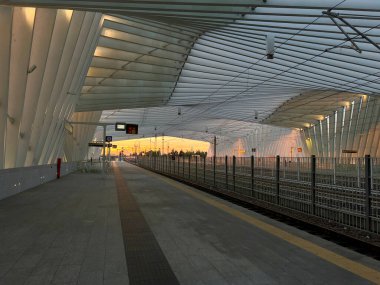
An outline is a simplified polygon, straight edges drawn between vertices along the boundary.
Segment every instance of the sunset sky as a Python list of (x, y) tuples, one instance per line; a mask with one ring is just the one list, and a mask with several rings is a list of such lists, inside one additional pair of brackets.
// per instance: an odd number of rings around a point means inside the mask
[[(156, 150), (161, 150), (163, 141), (161, 136), (156, 138), (147, 138), (128, 140), (119, 141), (115, 141), (111, 144), (117, 145), (117, 149), (112, 149), (112, 155), (117, 155), (124, 148), (124, 153), (128, 155), (136, 149), (137, 152), (143, 151)], [(187, 139), (174, 137), (164, 136), (164, 153), (170, 152), (173, 149), (179, 151), (196, 151), (198, 150), (207, 152), (209, 147), (209, 143), (207, 142)]]

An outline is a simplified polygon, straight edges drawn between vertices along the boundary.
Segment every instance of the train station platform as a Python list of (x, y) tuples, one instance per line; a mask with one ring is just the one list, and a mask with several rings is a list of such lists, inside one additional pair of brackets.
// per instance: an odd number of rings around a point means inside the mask
[(198, 284), (372, 284), (380, 284), (380, 262), (298, 229), (236, 205), (165, 177), (123, 162), (116, 162), (113, 171), (105, 176), (94, 173), (75, 173), (62, 178), (0, 201), (0, 284)]

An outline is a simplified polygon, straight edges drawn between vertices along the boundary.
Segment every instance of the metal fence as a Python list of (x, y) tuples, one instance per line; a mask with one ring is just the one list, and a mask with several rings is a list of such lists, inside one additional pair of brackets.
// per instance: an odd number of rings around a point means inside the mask
[(153, 157), (141, 156), (136, 158), (136, 164), (171, 176), (187, 180), (202, 186), (214, 188), (224, 192), (232, 192), (269, 203), (312, 215), (347, 226), (380, 234), (380, 159), (367, 156), (363, 158), (317, 158), (313, 156), (309, 158), (261, 157), (250, 157), (246, 158), (228, 157), (205, 158), (197, 156), (189, 157), (179, 157), (163, 156)]

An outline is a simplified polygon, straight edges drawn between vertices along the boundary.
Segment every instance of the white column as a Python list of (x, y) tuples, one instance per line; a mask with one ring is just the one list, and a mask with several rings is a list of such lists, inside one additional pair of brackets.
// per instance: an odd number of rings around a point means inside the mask
[(32, 76), (34, 74), (28, 72), (30, 65), (30, 55), (35, 15), (35, 8), (14, 7), (12, 36), (10, 73), (9, 84), (8, 114), (13, 120), (8, 120), (7, 125), (5, 164), (5, 168), (10, 168), (15, 167), (18, 143), (20, 136), (19, 130), (22, 114), (24, 109), (25, 93), (28, 76)]
[(30, 65), (35, 65), (37, 68), (28, 77), (25, 93), (25, 107), (21, 117), (20, 130), (20, 137), (17, 154), (16, 167), (20, 167), (24, 166), (29, 145), (29, 141), (33, 124), (33, 122), (37, 109), (37, 105), (39, 100), (42, 83), (45, 73), (48, 54), (56, 15), (56, 10), (50, 9), (37, 9), (36, 14), (30, 59)]
[(64, 93), (60, 93), (60, 100), (64, 100), (63, 106), (60, 112), (54, 112), (53, 115), (54, 119), (58, 122), (54, 128), (49, 131), (53, 133), (52, 138), (52, 143), (44, 146), (43, 154), (45, 154), (45, 158), (44, 162), (54, 160), (53, 155), (63, 142), (60, 138), (62, 136), (58, 133), (64, 130), (63, 126), (64, 120), (69, 118), (73, 111), (77, 100), (81, 82), (80, 79), (82, 74), (86, 74), (90, 63), (91, 62), (88, 57), (92, 58), (93, 52), (95, 48), (98, 36), (97, 32), (99, 28), (99, 24), (100, 18), (98, 14), (90, 13), (86, 13), (74, 54), (72, 57), (71, 63), (64, 85), (63, 90), (69, 90), (70, 94)]
[(0, 117), (0, 169), (4, 168), (5, 156), (5, 144), (6, 130), (8, 107), (9, 80), (10, 58), (11, 43), (12, 29), (12, 21), (13, 9), (9, 7), (0, 7), (0, 25), (1, 29), (0, 52)]
[(27, 155), (25, 166), (38, 164), (39, 159), (39, 153), (37, 152), (39, 137), (46, 135), (42, 133), (42, 126), (46, 116), (47, 107), (55, 82), (65, 43), (71, 19), (71, 12), (64, 10), (58, 10), (57, 13), (52, 37), (49, 50), (45, 73), (43, 81), (37, 106), (37, 110), (33, 122), (33, 126), (29, 142), (30, 150)]
[(68, 34), (66, 40), (59, 67), (55, 80), (55, 82), (52, 93), (49, 99), (46, 112), (46, 116), (42, 126), (42, 132), (37, 144), (36, 152), (36, 156), (39, 157), (38, 163), (41, 164), (46, 163), (45, 155), (47, 150), (53, 139), (53, 130), (59, 122), (53, 114), (61, 112), (64, 101), (59, 98), (63, 96), (66, 98), (68, 90), (63, 90), (66, 77), (69, 70), (71, 59), (73, 55), (83, 21), (85, 12), (79, 12), (75, 11), (73, 13)]

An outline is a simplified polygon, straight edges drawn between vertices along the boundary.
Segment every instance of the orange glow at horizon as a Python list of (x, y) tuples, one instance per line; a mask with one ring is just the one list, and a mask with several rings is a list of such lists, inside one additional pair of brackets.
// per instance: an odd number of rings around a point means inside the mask
[[(123, 150), (126, 155), (136, 152), (139, 153), (141, 152), (156, 151), (160, 150), (162, 154), (165, 154), (172, 151), (173, 149), (177, 151), (194, 151), (194, 152), (198, 151), (207, 152), (209, 148), (210, 143), (202, 141), (174, 137), (164, 136), (166, 137), (159, 136), (161, 137), (142, 138), (138, 139), (115, 141), (112, 142), (113, 145), (117, 145), (117, 149), (112, 148), (111, 155), (117, 155)], [(161, 148), (164, 143), (164, 150), (162, 153)]]

